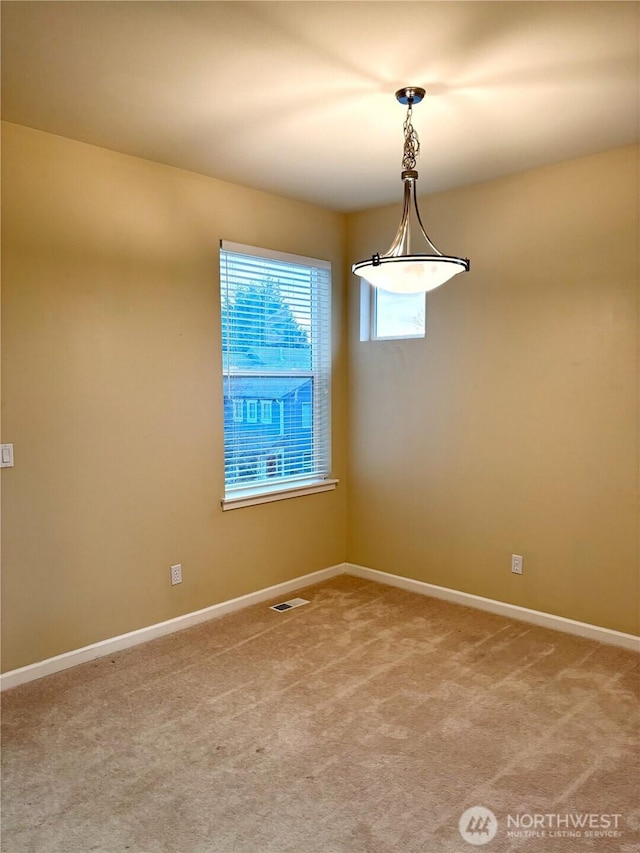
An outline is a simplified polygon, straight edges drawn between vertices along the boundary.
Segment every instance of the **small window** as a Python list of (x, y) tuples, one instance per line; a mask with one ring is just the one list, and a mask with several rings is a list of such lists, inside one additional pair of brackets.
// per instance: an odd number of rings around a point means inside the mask
[(247, 423), (258, 423), (258, 400), (247, 400), (246, 404), (247, 414)]
[(420, 338), (425, 338), (426, 300), (426, 293), (404, 294), (397, 294), (373, 287), (367, 281), (361, 281), (361, 340), (374, 340)]
[(260, 422), (264, 424), (272, 424), (272, 401), (268, 400), (260, 400)]
[(307, 403), (303, 402), (301, 405), (301, 427), (304, 429), (310, 429), (312, 425), (312, 407), (311, 403)]
[(244, 401), (236, 399), (232, 401), (233, 409), (233, 421), (239, 423), (243, 421)]

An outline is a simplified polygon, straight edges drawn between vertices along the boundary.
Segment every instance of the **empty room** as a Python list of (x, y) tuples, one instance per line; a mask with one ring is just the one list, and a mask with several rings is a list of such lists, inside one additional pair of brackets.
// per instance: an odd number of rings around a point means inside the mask
[(4, 1), (0, 4), (2, 49), (2, 418), (1, 423), (2, 853), (340, 853), (565, 853), (640, 850), (640, 516), (639, 512), (640, 4), (636, 2), (302, 2)]

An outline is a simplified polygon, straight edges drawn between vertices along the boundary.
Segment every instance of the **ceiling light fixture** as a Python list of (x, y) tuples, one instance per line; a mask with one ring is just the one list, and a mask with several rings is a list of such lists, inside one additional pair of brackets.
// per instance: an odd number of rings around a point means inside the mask
[[(392, 244), (384, 255), (374, 254), (371, 258), (353, 264), (352, 271), (376, 287), (396, 293), (412, 293), (429, 291), (439, 286), (457, 274), (470, 268), (469, 259), (444, 255), (435, 246), (425, 231), (420, 215), (416, 194), (416, 183), (419, 175), (416, 169), (416, 160), (420, 147), (418, 136), (412, 125), (412, 107), (424, 98), (425, 90), (419, 87), (405, 87), (395, 93), (396, 99), (402, 104), (407, 106), (407, 114), (404, 124), (403, 170), (401, 176), (404, 183), (404, 201), (401, 221)], [(432, 253), (412, 253), (410, 216), (413, 208), (419, 229)]]

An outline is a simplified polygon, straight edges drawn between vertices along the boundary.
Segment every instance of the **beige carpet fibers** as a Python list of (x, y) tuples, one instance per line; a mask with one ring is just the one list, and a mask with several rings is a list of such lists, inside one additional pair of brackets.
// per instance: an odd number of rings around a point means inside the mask
[[(639, 658), (632, 653), (342, 575), (303, 592), (312, 603), (282, 614), (257, 606), (6, 692), (3, 698), (3, 853), (125, 853), (469, 853), (473, 851), (623, 851), (640, 851), (637, 698)], [(489, 810), (472, 812), (458, 829), (462, 813), (473, 806)]]

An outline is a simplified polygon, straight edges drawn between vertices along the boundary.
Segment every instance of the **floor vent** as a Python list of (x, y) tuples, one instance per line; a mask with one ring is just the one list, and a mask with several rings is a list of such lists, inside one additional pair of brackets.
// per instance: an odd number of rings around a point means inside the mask
[(271, 609), (282, 612), (309, 603), (309, 601), (302, 598), (295, 598), (288, 601), (275, 605), (271, 606), (270, 610)]

